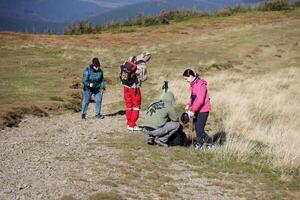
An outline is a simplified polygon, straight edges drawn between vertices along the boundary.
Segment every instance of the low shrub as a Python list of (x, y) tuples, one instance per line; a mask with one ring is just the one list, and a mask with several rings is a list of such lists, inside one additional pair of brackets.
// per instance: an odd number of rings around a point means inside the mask
[(81, 101), (77, 100), (70, 100), (68, 103), (64, 104), (64, 108), (68, 110), (71, 110), (75, 112), (80, 112), (81, 110)]
[(268, 0), (264, 2), (259, 5), (258, 8), (259, 11), (275, 11), (288, 10), (289, 8), (289, 4), (288, 0)]

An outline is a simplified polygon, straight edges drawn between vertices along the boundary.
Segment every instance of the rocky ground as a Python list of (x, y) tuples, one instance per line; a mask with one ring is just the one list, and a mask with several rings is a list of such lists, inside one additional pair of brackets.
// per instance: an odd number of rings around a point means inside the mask
[(121, 117), (114, 117), (112, 127), (112, 119), (108, 118), (101, 120), (96, 120), (90, 117), (87, 121), (82, 121), (78, 114), (66, 114), (58, 116), (52, 116), (45, 118), (28, 117), (20, 124), (18, 128), (12, 128), (1, 131), (0, 138), (1, 157), (0, 174), (1, 183), (0, 188), (0, 199), (54, 199), (69, 193), (76, 193), (76, 197), (83, 197), (89, 194), (93, 191), (104, 191), (110, 189), (94, 183), (101, 177), (109, 175), (112, 169), (101, 169), (105, 166), (97, 166), (97, 174), (92, 170), (91, 165), (94, 169), (96, 163), (100, 160), (105, 164), (118, 162), (118, 151), (102, 145), (94, 144), (99, 138), (104, 139), (108, 137), (121, 137), (117, 132), (122, 132), (122, 129), (125, 125)]
[[(15, 128), (8, 128), (0, 132), (0, 199), (25, 199), (91, 199), (91, 195), (109, 193), (117, 190), (117, 196), (97, 196), (93, 199), (134, 199), (138, 198), (145, 199), (200, 199), (239, 199), (239, 194), (244, 193), (251, 195), (251, 190), (256, 190), (256, 197), (263, 195), (262, 189), (246, 176), (239, 174), (234, 175), (220, 172), (220, 177), (212, 177), (200, 176), (196, 168), (199, 166), (193, 166), (181, 161), (169, 163), (165, 160), (161, 160), (154, 156), (159, 153), (152, 148), (159, 149), (146, 144), (146, 137), (143, 132), (133, 133), (126, 131), (125, 117), (120, 115), (96, 119), (90, 114), (87, 120), (81, 120), (78, 113), (68, 113), (60, 115), (52, 115), (42, 118), (28, 116)], [(122, 139), (136, 136), (143, 140), (138, 144), (139, 148), (128, 146)], [(161, 152), (168, 156), (171, 148), (159, 148)], [(143, 148), (150, 150), (150, 157), (145, 153)], [(188, 148), (183, 151), (194, 153), (192, 148)], [(137, 155), (145, 154), (145, 158)], [(161, 168), (161, 172), (154, 170)], [(118, 142), (122, 144), (114, 145)]]

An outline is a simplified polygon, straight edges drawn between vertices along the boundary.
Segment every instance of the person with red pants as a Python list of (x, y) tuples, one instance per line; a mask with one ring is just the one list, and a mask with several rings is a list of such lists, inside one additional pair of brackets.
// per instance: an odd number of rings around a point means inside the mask
[(136, 125), (137, 119), (138, 121), (140, 111), (142, 98), (140, 89), (142, 84), (142, 82), (146, 81), (147, 77), (147, 62), (151, 59), (151, 55), (149, 52), (145, 52), (137, 56), (129, 57), (127, 61), (121, 66), (121, 71), (120, 78), (124, 87), (124, 98), (126, 106), (126, 110), (127, 128), (130, 131), (140, 131), (143, 129)]
[(202, 149), (204, 144), (206, 143), (207, 148), (209, 149), (213, 148), (213, 143), (212, 139), (204, 130), (208, 117), (209, 113), (211, 110), (211, 106), (209, 94), (208, 95), (207, 82), (203, 79), (201, 79), (197, 73), (190, 69), (186, 69), (183, 74), (184, 79), (189, 83), (190, 83), (191, 94), (190, 99), (185, 108), (190, 118), (193, 118), (194, 126), (195, 124), (196, 135), (196, 139), (195, 150), (200, 150)]

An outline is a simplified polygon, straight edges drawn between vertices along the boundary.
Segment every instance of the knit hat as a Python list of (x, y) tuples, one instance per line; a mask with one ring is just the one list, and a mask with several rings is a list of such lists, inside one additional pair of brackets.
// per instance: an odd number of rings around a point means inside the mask
[(95, 57), (94, 59), (93, 57), (92, 63), (94, 66), (99, 67), (101, 66), (99, 59)]

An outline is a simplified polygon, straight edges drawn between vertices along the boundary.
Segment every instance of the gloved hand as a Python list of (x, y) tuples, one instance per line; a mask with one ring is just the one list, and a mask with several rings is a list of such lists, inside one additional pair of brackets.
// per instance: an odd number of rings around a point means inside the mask
[(187, 114), (188, 114), (190, 118), (194, 118), (194, 112), (193, 112), (189, 110), (188, 112), (187, 110)]
[(93, 83), (89, 83), (89, 87), (92, 87), (90, 88), (94, 87), (94, 84)]

